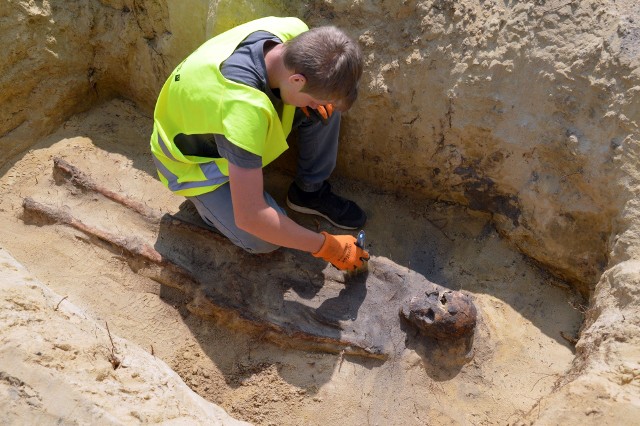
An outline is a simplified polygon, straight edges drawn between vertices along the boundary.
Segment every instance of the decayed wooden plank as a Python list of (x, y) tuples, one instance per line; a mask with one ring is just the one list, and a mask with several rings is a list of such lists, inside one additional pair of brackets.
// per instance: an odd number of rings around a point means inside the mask
[(259, 333), (265, 338), (282, 346), (358, 355), (383, 359), (405, 348), (407, 323), (423, 335), (443, 341), (467, 338), (473, 334), (476, 320), (476, 311), (470, 298), (459, 292), (453, 292), (429, 281), (424, 277), (385, 258), (372, 255), (367, 272), (357, 275), (346, 274), (307, 254), (283, 248), (270, 255), (251, 255), (236, 247), (218, 233), (193, 223), (199, 218), (188, 221), (167, 214), (163, 215), (129, 198), (94, 183), (91, 178), (64, 160), (55, 159), (54, 169), (58, 176), (91, 193), (97, 193), (124, 206), (159, 226), (159, 232), (155, 248), (132, 237), (127, 238), (85, 224), (67, 212), (42, 205), (30, 199), (24, 201), (25, 212), (30, 212), (73, 227), (128, 254), (133, 269), (162, 283), (180, 289), (192, 298), (189, 308), (193, 313), (247, 332)]
[[(270, 321), (258, 315), (260, 305), (257, 301), (233, 300), (234, 295), (239, 295), (243, 292), (231, 292), (226, 296), (217, 288), (202, 284), (188, 271), (167, 258), (150, 246), (132, 237), (117, 235), (82, 222), (63, 209), (45, 205), (27, 197), (23, 203), (25, 222), (42, 221), (67, 225), (80, 231), (92, 238), (113, 247), (118, 254), (126, 256), (130, 260), (134, 270), (165, 285), (177, 288), (194, 299), (188, 308), (196, 314), (207, 317), (231, 327), (252, 333), (258, 333), (267, 339), (282, 346), (319, 350), (336, 353), (343, 353), (383, 359), (385, 355), (362, 343), (342, 338), (337, 332), (328, 333), (322, 330), (325, 326), (319, 323), (315, 334), (296, 327), (295, 321)], [(254, 306), (259, 309), (242, 309), (244, 306)], [(328, 327), (334, 331), (336, 327)]]
[(99, 193), (108, 198), (120, 204), (125, 206), (151, 220), (159, 220), (162, 215), (162, 213), (147, 206), (142, 203), (138, 202), (111, 190), (106, 187), (95, 182), (86, 174), (60, 157), (55, 157), (53, 168), (55, 178), (63, 179), (84, 190)]

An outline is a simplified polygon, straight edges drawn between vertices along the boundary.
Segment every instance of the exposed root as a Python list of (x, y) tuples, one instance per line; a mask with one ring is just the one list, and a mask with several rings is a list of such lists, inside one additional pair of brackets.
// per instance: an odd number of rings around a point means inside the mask
[(105, 324), (111, 344), (111, 351), (108, 357), (108, 359), (112, 366), (114, 370), (115, 370), (122, 365), (122, 363), (120, 359), (116, 356), (116, 352), (115, 347), (107, 322), (105, 322)]
[(568, 335), (564, 331), (560, 331), (560, 335), (568, 342), (572, 345), (574, 346), (577, 344), (578, 340), (578, 339), (575, 338)]
[(64, 300), (68, 298), (68, 296), (64, 296), (57, 304), (55, 308), (54, 307), (54, 311), (57, 311), (58, 310), (60, 305)]

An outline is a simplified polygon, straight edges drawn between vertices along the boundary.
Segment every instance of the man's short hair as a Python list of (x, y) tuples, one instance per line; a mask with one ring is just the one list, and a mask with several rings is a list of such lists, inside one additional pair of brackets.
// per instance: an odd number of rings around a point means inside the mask
[(358, 45), (341, 30), (333, 26), (324, 26), (311, 29), (299, 35), (285, 43), (284, 64), (288, 69), (305, 76), (306, 82), (303, 91), (321, 99), (331, 100), (338, 103), (336, 107), (342, 110), (348, 110), (356, 99), (358, 82), (362, 74), (363, 63), (362, 54)]

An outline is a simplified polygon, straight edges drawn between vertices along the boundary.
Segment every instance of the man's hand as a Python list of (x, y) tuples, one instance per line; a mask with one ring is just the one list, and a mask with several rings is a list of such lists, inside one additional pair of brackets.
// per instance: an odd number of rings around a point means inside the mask
[(332, 104), (325, 105), (320, 105), (315, 109), (308, 107), (301, 107), (301, 109), (308, 119), (309, 118), (316, 119), (326, 125), (329, 118), (333, 115), (334, 108)]
[(326, 237), (324, 243), (318, 252), (312, 253), (313, 256), (321, 258), (332, 264), (337, 268), (341, 270), (355, 270), (363, 267), (363, 261), (369, 260), (369, 255), (367, 251), (361, 248), (356, 245), (356, 238), (350, 235), (333, 235), (324, 231), (320, 233)]

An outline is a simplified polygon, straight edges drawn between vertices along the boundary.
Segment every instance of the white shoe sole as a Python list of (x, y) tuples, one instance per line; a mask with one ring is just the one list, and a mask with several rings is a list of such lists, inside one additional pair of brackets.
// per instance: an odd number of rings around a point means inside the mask
[(338, 224), (325, 215), (315, 210), (308, 208), (296, 205), (291, 202), (287, 196), (286, 202), (287, 206), (291, 209), (297, 212), (305, 214), (309, 214), (323, 217), (333, 225), (339, 228), (348, 230), (352, 230), (359, 229), (356, 227), (350, 227), (343, 225)]

